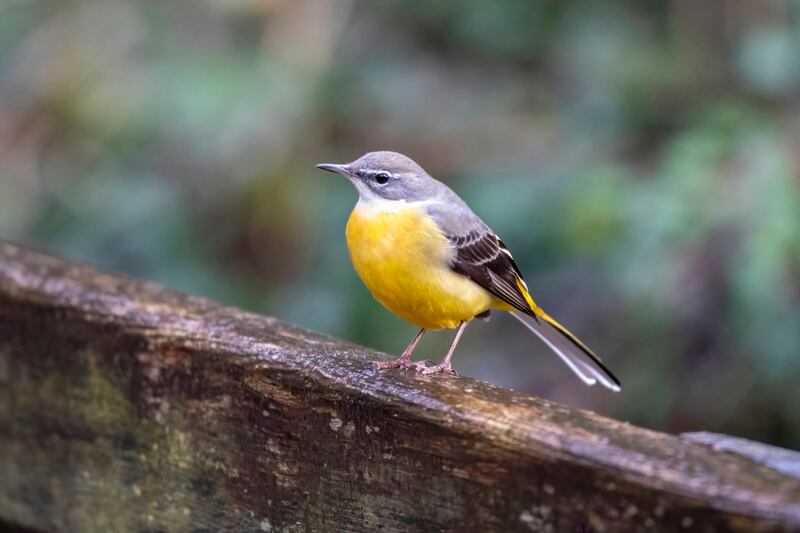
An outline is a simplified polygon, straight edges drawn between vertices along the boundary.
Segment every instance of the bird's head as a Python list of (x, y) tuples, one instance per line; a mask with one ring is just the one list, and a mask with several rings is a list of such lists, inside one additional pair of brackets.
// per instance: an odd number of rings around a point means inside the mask
[(394, 201), (417, 201), (424, 200), (436, 193), (436, 182), (418, 164), (408, 157), (398, 153), (389, 151), (377, 151), (368, 153), (348, 164), (318, 164), (317, 168), (340, 174), (349, 179), (355, 186), (362, 201), (370, 201), (380, 199)]

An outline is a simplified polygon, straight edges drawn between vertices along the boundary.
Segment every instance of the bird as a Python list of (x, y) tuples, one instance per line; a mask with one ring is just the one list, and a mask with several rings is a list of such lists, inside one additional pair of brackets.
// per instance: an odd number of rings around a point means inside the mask
[[(358, 199), (346, 225), (346, 241), (354, 268), (375, 299), (395, 314), (421, 328), (397, 360), (374, 362), (375, 369), (413, 369), (422, 374), (454, 374), (451, 359), (467, 325), (475, 318), (487, 319), (492, 311), (508, 312), (537, 336), (587, 385), (601, 384), (612, 391), (621, 391), (621, 384), (595, 353), (535, 303), (509, 249), (492, 229), (448, 186), (432, 177), (417, 163), (405, 155), (390, 151), (373, 151), (347, 164), (318, 164), (316, 168), (342, 175), (356, 187)], [(434, 366), (412, 361), (412, 354), (427, 330), (456, 329), (455, 335), (444, 358)]]

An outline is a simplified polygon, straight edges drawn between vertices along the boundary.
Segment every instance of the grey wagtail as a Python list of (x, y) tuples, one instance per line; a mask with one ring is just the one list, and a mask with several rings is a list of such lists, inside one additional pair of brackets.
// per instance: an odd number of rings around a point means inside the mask
[[(370, 152), (350, 164), (319, 164), (316, 168), (341, 174), (353, 183), (360, 196), (346, 226), (347, 245), (356, 271), (376, 299), (391, 311), (421, 328), (403, 354), (396, 361), (375, 363), (376, 369), (397, 368), (414, 368), (423, 374), (452, 373), (451, 357), (468, 323), (475, 318), (487, 318), (491, 310), (507, 311), (534, 333), (587, 385), (601, 384), (614, 391), (621, 390), (619, 381), (587, 346), (535, 304), (509, 250), (494, 232), (450, 188), (433, 178), (413, 160), (401, 154), (388, 151)], [(458, 328), (444, 360), (431, 367), (412, 362), (411, 355), (427, 329)]]

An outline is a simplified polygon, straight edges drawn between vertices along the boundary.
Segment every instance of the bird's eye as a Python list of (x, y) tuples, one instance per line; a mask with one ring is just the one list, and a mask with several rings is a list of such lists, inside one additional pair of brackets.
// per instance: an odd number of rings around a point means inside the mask
[(382, 185), (383, 185), (389, 182), (390, 176), (388, 173), (384, 172), (380, 172), (375, 175), (374, 179), (377, 184)]

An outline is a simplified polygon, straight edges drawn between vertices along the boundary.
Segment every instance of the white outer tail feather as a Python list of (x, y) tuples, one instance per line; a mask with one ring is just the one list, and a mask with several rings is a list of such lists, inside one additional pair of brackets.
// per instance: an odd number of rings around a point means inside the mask
[(554, 351), (569, 368), (587, 385), (592, 386), (599, 382), (610, 390), (618, 392), (622, 389), (607, 377), (584, 352), (570, 342), (556, 329), (543, 321), (539, 322), (522, 312), (512, 311), (513, 316), (541, 339), (550, 349)]

